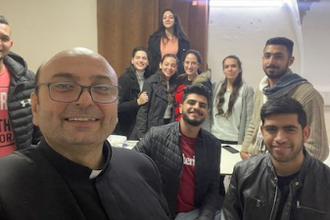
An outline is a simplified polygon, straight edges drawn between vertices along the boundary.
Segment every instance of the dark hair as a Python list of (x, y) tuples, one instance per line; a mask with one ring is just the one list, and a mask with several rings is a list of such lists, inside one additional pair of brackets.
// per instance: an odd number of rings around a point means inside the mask
[[(188, 49), (190, 50), (187, 50), (184, 54), (182, 58), (182, 62), (184, 63), (185, 57), (186, 59), (187, 55), (192, 54), (196, 56), (194, 57), (196, 57), (199, 64), (203, 63), (202, 62), (202, 58), (201, 55), (199, 51), (192, 49)], [(197, 71), (198, 73), (199, 74), (203, 72), (201, 68), (199, 67)]]
[(1, 15), (0, 16), (0, 23), (3, 24), (9, 25), (9, 23), (5, 16)]
[(141, 46), (139, 46), (135, 47), (132, 51), (132, 58), (134, 58), (135, 54), (139, 51), (144, 51), (147, 55), (148, 60), (149, 58), (149, 56), (148, 51), (145, 47)]
[[(176, 81), (177, 75), (178, 74), (174, 73), (169, 80), (169, 83), (170, 87), (168, 91), (167, 86), (166, 78), (161, 69), (157, 70), (160, 71), (160, 83), (163, 87), (166, 92), (168, 101), (171, 103), (174, 102), (174, 95), (173, 97)], [(178, 65), (179, 60), (177, 56), (174, 54), (165, 54), (162, 58), (160, 62), (161, 63), (163, 63), (166, 58), (171, 57), (176, 59), (176, 64)]]
[(163, 16), (165, 12), (169, 11), (173, 14), (174, 18), (174, 23), (173, 34), (179, 39), (184, 39), (188, 41), (190, 40), (188, 38), (182, 27), (180, 18), (179, 17), (177, 13), (172, 9), (168, 8), (163, 11), (160, 18), (160, 23), (158, 31), (157, 29), (158, 34), (159, 32), (162, 38), (163, 37), (167, 38), (166, 34), (165, 33), (165, 28), (163, 22)]
[(228, 109), (226, 113), (224, 112), (223, 107), (225, 100), (224, 96), (226, 92), (227, 88), (227, 82), (226, 78), (224, 82), (221, 86), (219, 92), (217, 96), (218, 100), (219, 100), (217, 105), (218, 113), (215, 115), (223, 115), (226, 117), (230, 116), (232, 114), (233, 108), (239, 94), (239, 90), (243, 83), (242, 76), (242, 64), (240, 60), (237, 56), (233, 55), (228, 55), (230, 56), (225, 57), (222, 62), (223, 68), (224, 70), (224, 62), (229, 58), (237, 60), (237, 64), (241, 71), (237, 76), (234, 82), (233, 83), (233, 90), (229, 98)]
[(292, 98), (285, 96), (283, 97), (270, 99), (262, 106), (260, 115), (261, 117), (262, 124), (264, 124), (266, 118), (272, 115), (279, 114), (297, 114), (298, 116), (298, 123), (302, 126), (300, 127), (305, 128), (307, 123), (307, 117), (302, 105), (296, 100)]
[(275, 38), (271, 38), (266, 42), (265, 47), (268, 45), (281, 45), (286, 47), (290, 57), (291, 57), (293, 53), (293, 49), (294, 43), (293, 41), (287, 38), (283, 37), (273, 37)]
[(196, 94), (204, 96), (207, 100), (208, 108), (209, 109), (211, 105), (211, 101), (212, 93), (209, 88), (200, 83), (196, 83), (198, 84), (193, 84), (185, 87), (183, 90), (182, 104), (183, 103), (184, 103), (187, 98), (188, 95), (191, 94)]

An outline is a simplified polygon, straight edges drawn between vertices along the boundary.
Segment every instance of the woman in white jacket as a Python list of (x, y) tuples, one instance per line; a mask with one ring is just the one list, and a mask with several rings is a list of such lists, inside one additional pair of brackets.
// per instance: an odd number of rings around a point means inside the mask
[(242, 65), (240, 60), (237, 56), (231, 55), (226, 57), (225, 57), (222, 63), (223, 67), (223, 72), (225, 76), (224, 80), (213, 84), (213, 105), (212, 109), (211, 132), (214, 135), (220, 140), (222, 144), (240, 144), (243, 142), (246, 129), (251, 119), (253, 108), (253, 99), (254, 91), (252, 87), (244, 82), (242, 75)]

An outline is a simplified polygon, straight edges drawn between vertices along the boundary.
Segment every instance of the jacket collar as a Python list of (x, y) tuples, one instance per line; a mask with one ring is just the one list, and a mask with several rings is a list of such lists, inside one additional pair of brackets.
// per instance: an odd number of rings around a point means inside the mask
[[(40, 148), (43, 153), (47, 159), (51, 162), (61, 175), (65, 176), (69, 178), (89, 178), (91, 173), (92, 173), (92, 169), (89, 168), (74, 162), (66, 158), (55, 151), (51, 148), (45, 140), (46, 139), (42, 139), (38, 145), (37, 147)], [(110, 145), (108, 141), (105, 141), (103, 145), (103, 154), (105, 158), (105, 162), (101, 170), (103, 171), (97, 176), (101, 176), (107, 169), (109, 165), (112, 155), (112, 150)]]
[(7, 56), (4, 59), (4, 63), (12, 77), (16, 79), (20, 78), (23, 73), (27, 70), (27, 65), (23, 58), (16, 54), (12, 52), (9, 52)]
[[(174, 132), (179, 134), (180, 137), (182, 134), (181, 135), (180, 122), (181, 119), (175, 123), (177, 123), (175, 126)], [(202, 140), (204, 135), (203, 129), (201, 127), (196, 138), (198, 140)]]
[[(313, 160), (312, 156), (306, 151), (305, 147), (303, 148), (304, 160), (301, 169), (300, 169), (298, 178), (300, 181), (304, 181), (303, 180), (306, 175), (306, 174), (309, 170), (314, 161)], [(276, 175), (275, 168), (272, 163), (271, 156), (270, 154), (267, 155), (267, 159), (266, 161), (267, 165), (272, 172), (275, 177)]]

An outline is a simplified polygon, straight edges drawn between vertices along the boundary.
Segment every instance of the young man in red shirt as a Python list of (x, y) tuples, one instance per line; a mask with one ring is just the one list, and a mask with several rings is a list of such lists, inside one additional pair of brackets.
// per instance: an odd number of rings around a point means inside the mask
[(183, 102), (180, 108), (183, 117), (178, 121), (167, 125), (151, 128), (144, 138), (138, 143), (134, 149), (144, 153), (151, 157), (155, 162), (161, 174), (163, 183), (163, 191), (168, 203), (172, 219), (219, 219), (219, 212), (217, 212), (221, 207), (223, 200), (223, 196), (219, 194), (219, 182), (221, 145), (218, 139), (208, 132), (202, 129), (201, 126), (208, 114), (210, 109), (210, 103), (211, 91), (201, 84), (196, 84), (184, 88)]

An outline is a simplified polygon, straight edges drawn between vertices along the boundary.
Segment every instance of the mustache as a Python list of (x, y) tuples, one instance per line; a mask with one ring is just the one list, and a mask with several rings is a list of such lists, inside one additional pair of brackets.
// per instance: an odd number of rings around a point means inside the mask
[(191, 110), (187, 112), (190, 113), (196, 113), (201, 116), (204, 114), (200, 111), (198, 110)]
[(279, 69), (277, 68), (279, 67), (272, 65), (270, 65), (266, 67), (266, 69), (273, 68)]

